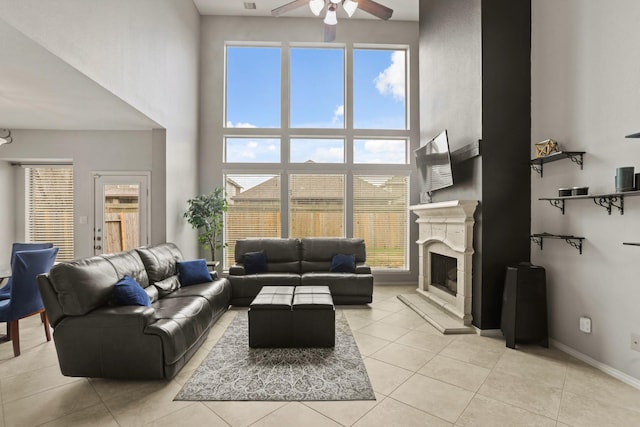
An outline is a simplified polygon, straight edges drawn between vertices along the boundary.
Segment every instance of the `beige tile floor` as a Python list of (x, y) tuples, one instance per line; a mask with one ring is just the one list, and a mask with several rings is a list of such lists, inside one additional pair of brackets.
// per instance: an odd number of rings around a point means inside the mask
[(39, 319), (35, 317), (21, 322), (23, 355), (13, 358), (11, 343), (0, 343), (0, 427), (27, 426), (135, 426), (139, 425), (158, 426), (383, 426), (640, 426), (640, 390), (635, 389), (557, 350), (531, 346), (512, 350), (505, 347), (504, 340), (471, 335), (443, 336), (395, 298), (397, 294), (413, 291), (407, 287), (376, 287), (371, 307), (340, 307), (348, 319), (364, 359), (377, 399), (373, 401), (338, 402), (173, 402), (173, 398), (205, 357), (238, 311), (231, 310), (213, 327), (206, 342), (173, 381), (118, 381), (99, 379), (69, 378), (60, 375), (53, 343), (46, 343)]

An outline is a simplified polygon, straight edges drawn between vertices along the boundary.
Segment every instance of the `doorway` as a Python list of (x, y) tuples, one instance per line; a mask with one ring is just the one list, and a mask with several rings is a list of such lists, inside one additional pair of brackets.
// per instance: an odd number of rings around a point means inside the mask
[(149, 243), (149, 192), (150, 172), (94, 172), (94, 246), (94, 255), (126, 251)]

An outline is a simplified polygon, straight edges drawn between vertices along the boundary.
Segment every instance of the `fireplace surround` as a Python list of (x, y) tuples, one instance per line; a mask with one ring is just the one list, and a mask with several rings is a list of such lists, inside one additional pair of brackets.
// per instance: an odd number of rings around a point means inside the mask
[[(475, 200), (454, 200), (445, 202), (416, 205), (410, 207), (411, 211), (419, 217), (416, 221), (419, 227), (419, 238), (417, 242), (419, 253), (419, 272), (417, 293), (431, 302), (462, 321), (464, 325), (470, 325), (472, 320), (472, 270), (474, 213), (479, 202)], [(432, 272), (432, 257), (432, 255), (443, 256), (456, 260), (456, 292), (445, 289), (437, 283), (432, 283), (432, 277), (440, 272)]]

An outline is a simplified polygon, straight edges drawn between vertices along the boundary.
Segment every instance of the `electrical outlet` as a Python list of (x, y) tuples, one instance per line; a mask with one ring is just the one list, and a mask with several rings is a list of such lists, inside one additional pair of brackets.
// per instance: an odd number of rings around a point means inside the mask
[(579, 326), (581, 331), (588, 334), (591, 333), (591, 319), (588, 317), (583, 317), (580, 317), (580, 324)]
[(631, 349), (640, 352), (640, 334), (631, 333)]

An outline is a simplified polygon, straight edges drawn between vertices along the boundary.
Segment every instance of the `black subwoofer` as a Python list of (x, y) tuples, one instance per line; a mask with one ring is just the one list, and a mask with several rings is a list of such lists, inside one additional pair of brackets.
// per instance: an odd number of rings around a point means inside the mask
[(506, 340), (506, 347), (515, 348), (517, 342), (522, 343), (537, 343), (548, 348), (548, 335), (546, 289), (546, 274), (544, 268), (526, 263), (515, 265), (507, 267), (503, 298), (501, 324), (501, 328)]

